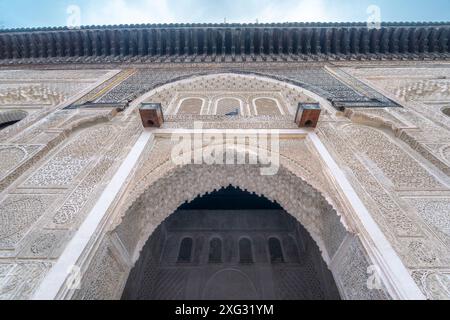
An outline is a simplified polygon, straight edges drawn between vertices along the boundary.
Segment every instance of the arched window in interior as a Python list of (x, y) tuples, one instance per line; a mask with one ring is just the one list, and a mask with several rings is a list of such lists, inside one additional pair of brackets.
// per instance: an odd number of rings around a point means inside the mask
[(276, 101), (268, 98), (259, 98), (254, 101), (258, 115), (262, 116), (266, 115), (267, 116), (281, 115), (281, 114)]
[(219, 100), (217, 103), (217, 110), (216, 115), (238, 116), (241, 115), (241, 101), (237, 99), (233, 98), (226, 98)]
[(221, 263), (222, 261), (222, 242), (219, 238), (215, 238), (210, 241), (209, 259), (209, 263)]
[(276, 238), (270, 238), (268, 243), (271, 263), (282, 263), (285, 261), (284, 258), (280, 241)]
[(283, 239), (282, 243), (282, 247), (284, 254), (285, 262), (296, 263), (300, 263), (299, 249), (296, 240), (291, 236), (287, 236)]
[(184, 238), (181, 243), (179, 251), (178, 259), (178, 263), (187, 263), (191, 262), (192, 256), (193, 242), (192, 238)]
[(185, 100), (184, 100), (181, 104), (177, 114), (184, 115), (200, 115), (203, 104), (203, 100), (198, 98), (190, 98)]
[(251, 243), (250, 239), (246, 238), (244, 238), (239, 241), (239, 251), (240, 263), (247, 264), (253, 263), (252, 243)]

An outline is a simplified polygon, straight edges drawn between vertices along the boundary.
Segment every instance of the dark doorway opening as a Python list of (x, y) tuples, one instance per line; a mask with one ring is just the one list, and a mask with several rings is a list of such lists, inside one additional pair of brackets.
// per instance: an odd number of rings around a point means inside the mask
[(319, 249), (306, 230), (278, 204), (231, 186), (196, 199), (183, 205), (157, 228), (143, 249), (139, 260), (131, 272), (122, 297), (125, 300), (262, 300), (268, 299), (279, 300), (319, 300), (340, 299), (338, 291), (332, 275), (322, 258)]

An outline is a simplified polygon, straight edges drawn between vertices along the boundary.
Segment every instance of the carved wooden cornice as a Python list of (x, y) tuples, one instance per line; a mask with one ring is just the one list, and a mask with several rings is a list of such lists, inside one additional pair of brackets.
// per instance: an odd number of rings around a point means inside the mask
[(83, 27), (79, 29), (57, 28), (13, 29), (0, 31), (0, 64), (15, 64), (26, 60), (26, 63), (54, 62), (126, 62), (141, 58), (147, 61), (187, 62), (194, 61), (225, 61), (229, 60), (260, 61), (344, 60), (355, 59), (444, 59), (450, 57), (450, 22), (438, 23), (384, 23), (380, 29), (370, 29), (363, 23), (295, 23), (273, 24), (187, 24), (96, 26)]

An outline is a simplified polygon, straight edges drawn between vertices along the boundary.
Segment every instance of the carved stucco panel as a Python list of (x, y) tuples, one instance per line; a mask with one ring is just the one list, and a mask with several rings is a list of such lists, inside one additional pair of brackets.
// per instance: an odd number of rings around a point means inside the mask
[(394, 94), (398, 99), (405, 102), (416, 101), (441, 101), (450, 99), (450, 80), (446, 79), (434, 79), (425, 77), (423, 78), (419, 78), (415, 75), (413, 70), (409, 69), (412, 77), (408, 78), (395, 77), (392, 73), (390, 76), (382, 78), (371, 77), (369, 74), (365, 75), (369, 80), (371, 82)]
[(445, 266), (450, 262), (447, 250), (413, 210), (407, 209), (402, 199), (399, 199), (395, 192), (389, 191), (382, 185), (349, 147), (348, 143), (349, 139), (342, 136), (338, 130), (331, 124), (321, 126), (320, 133), (324, 142), (340, 164), (345, 170), (356, 191), (365, 204), (380, 227), (408, 268), (436, 268)]
[(439, 237), (447, 247), (450, 254), (450, 199), (442, 198), (408, 198), (407, 201), (412, 204), (417, 211), (419, 215), (428, 225)]
[(25, 259), (57, 259), (62, 252), (66, 244), (68, 239), (75, 233), (71, 230), (49, 230), (45, 229), (35, 228), (27, 237), (23, 242), (27, 242), (23, 245), (23, 249), (19, 252), (18, 257)]
[(449, 300), (450, 294), (450, 270), (415, 270), (412, 274), (413, 277), (419, 285), (422, 290), (426, 295), (427, 299), (436, 300)]
[(449, 165), (450, 165), (450, 146), (446, 148), (443, 151), (443, 155)]
[(14, 264), (7, 264), (9, 265), (0, 264), (0, 300), (25, 300), (30, 299), (47, 272), (51, 269), (52, 263), (48, 262), (21, 262)]
[[(450, 132), (441, 126), (437, 125), (436, 121), (428, 118), (418, 112), (415, 109), (423, 109), (422, 104), (416, 104), (411, 103), (414, 107), (414, 109), (409, 108), (400, 108), (395, 110), (394, 112), (397, 113), (421, 130), (412, 130), (408, 133), (413, 136), (419, 141), (431, 142), (435, 143), (439, 143), (450, 139)], [(427, 117), (430, 117), (429, 113)]]
[(344, 297), (347, 300), (388, 300), (391, 299), (383, 284), (380, 288), (369, 288), (369, 277), (372, 275), (368, 272), (369, 268), (372, 264), (365, 251), (364, 250), (358, 237), (355, 236), (350, 239), (345, 241), (351, 243), (345, 243), (343, 248), (340, 250), (338, 259), (333, 273)]
[(379, 126), (384, 126), (390, 128), (395, 131), (399, 128), (414, 128), (416, 127), (405, 120), (399, 115), (393, 112), (393, 110), (388, 108), (381, 109), (379, 108), (375, 109), (363, 108), (354, 108), (345, 110), (345, 115), (351, 119), (352, 121), (365, 124), (365, 122), (372, 123)]
[(364, 126), (354, 125), (344, 126), (342, 131), (346, 134), (348, 139), (355, 147), (355, 151), (366, 155), (377, 166), (396, 188), (401, 189), (442, 189), (447, 187), (443, 185), (413, 158), (409, 155), (396, 144), (386, 135), (376, 129)]
[(450, 100), (449, 82), (450, 72), (450, 68), (444, 67), (436, 68), (426, 67), (370, 68), (344, 68), (347, 72), (376, 89), (380, 90), (390, 98), (401, 104), (405, 108), (395, 108), (392, 112), (400, 115), (409, 122), (422, 129), (416, 132), (410, 132), (420, 141), (428, 141), (439, 142), (439, 140), (450, 138), (450, 133), (448, 129), (450, 125), (450, 119), (441, 112), (442, 102)]
[(4, 177), (8, 173), (15, 167), (19, 165), (27, 156), (27, 152), (23, 149), (19, 147), (13, 146), (0, 146), (0, 159), (3, 159), (0, 163), (0, 178)]
[(384, 188), (364, 165), (357, 158), (352, 150), (348, 147), (348, 139), (344, 139), (338, 130), (331, 125), (325, 125), (320, 127), (320, 133), (323, 138), (324, 143), (328, 145), (330, 151), (335, 153), (335, 159), (341, 163), (341, 167), (345, 169), (350, 179), (353, 183), (356, 191), (360, 197), (365, 203), (374, 218), (384, 230), (386, 235), (391, 242), (395, 242), (397, 236), (422, 236), (423, 232), (405, 212), (401, 208), (394, 197)]
[(395, 94), (398, 98), (404, 101), (441, 101), (450, 99), (450, 80), (446, 79), (425, 79), (423, 80), (410, 80), (405, 83), (398, 83), (395, 87), (391, 89)]
[(87, 166), (95, 160), (98, 155), (99, 151), (112, 142), (115, 135), (115, 131), (113, 127), (108, 125), (102, 125), (85, 130), (73, 139), (42, 167), (27, 180), (22, 186), (25, 187), (61, 187), (68, 186), (73, 183), (74, 179), (80, 175)]
[(89, 267), (84, 274), (80, 289), (75, 291), (73, 298), (75, 300), (110, 300), (120, 298), (120, 292), (119, 291), (123, 282), (126, 281), (125, 277), (126, 275), (125, 270), (121, 263), (110, 248), (112, 243), (106, 238), (100, 245), (99, 250), (95, 256)]
[[(4, 70), (0, 71), (0, 100), (10, 106), (14, 105), (18, 108), (30, 110), (29, 115), (19, 123), (1, 131), (0, 136), (0, 141), (7, 141), (7, 139), (14, 139), (13, 143), (29, 143), (28, 139), (34, 139), (41, 131), (40, 125), (53, 117), (49, 113), (56, 110), (59, 105), (68, 101), (77, 94), (81, 93), (94, 85), (110, 78), (118, 71), (104, 70), (34, 70)], [(62, 110), (55, 113), (61, 115), (60, 120), (69, 117), (69, 112)], [(40, 122), (39, 126), (34, 126)]]
[(99, 78), (107, 76), (110, 70), (10, 70), (1, 70), (0, 75), (2, 82), (0, 85), (0, 104), (41, 105), (51, 105), (55, 106), (94, 83), (98, 81)]
[(12, 195), (7, 197), (0, 204), (0, 249), (14, 249), (15, 244), (18, 242), (29, 229), (45, 212), (50, 206), (56, 197), (49, 195)]
[[(62, 206), (58, 203), (43, 218), (37, 228), (33, 228), (21, 242), (18, 257), (26, 259), (33, 258), (57, 258), (61, 253), (68, 241), (73, 235), (77, 227), (83, 220), (89, 209), (97, 200), (100, 192), (107, 182), (103, 179), (110, 179), (131, 147), (141, 129), (135, 122), (130, 122), (129, 125), (125, 124), (120, 132), (120, 136), (113, 144), (111, 148), (104, 153), (101, 150), (98, 155), (101, 159), (84, 178), (80, 184), (71, 192), (65, 200), (58, 198), (64, 201)], [(39, 207), (35, 208), (39, 213)], [(92, 143), (97, 143), (93, 139)]]
[[(450, 139), (450, 135), (444, 139), (445, 133), (441, 128), (437, 127), (433, 124), (432, 130), (439, 130), (441, 139), (433, 139), (433, 135), (428, 131), (425, 132), (410, 122), (403, 119), (401, 121), (395, 119), (406, 118), (399, 115), (405, 112), (403, 108), (380, 109), (347, 109), (344, 114), (355, 123), (366, 125), (377, 128), (386, 128), (410, 147), (421, 155), (442, 171), (448, 176), (450, 176), (450, 170), (448, 162), (442, 154), (440, 147), (448, 145), (441, 142)], [(427, 143), (426, 140), (435, 141), (434, 143)], [(408, 110), (409, 117), (412, 111)], [(427, 127), (430, 128), (430, 126), (427, 122)]]
[(2, 179), (13, 171), (23, 163), (34, 156), (34, 155), (44, 147), (40, 145), (0, 145), (0, 160), (1, 158), (0, 167), (0, 179)]
[(33, 124), (12, 138), (11, 141), (15, 143), (29, 143), (33, 139), (34, 139), (41, 134), (45, 132), (45, 130), (52, 128), (56, 128), (65, 121), (70, 118), (73, 114), (67, 111), (57, 111), (50, 114), (41, 120)]
[(399, 239), (402, 243), (405, 250), (403, 254), (404, 260), (405, 265), (410, 268), (440, 268), (444, 267), (450, 263), (450, 258), (448, 254), (448, 250), (434, 239), (430, 237), (419, 239)]
[(399, 98), (403, 100), (428, 100), (436, 98), (439, 99), (450, 96), (450, 90), (448, 77), (450, 76), (450, 69), (445, 67), (437, 68), (423, 67), (419, 68), (415, 66), (411, 67), (397, 67), (393, 68), (344, 68), (345, 71), (358, 78), (366, 79), (372, 83), (376, 83), (380, 87), (395, 94)]
[(426, 158), (429, 160), (435, 165), (442, 169), (443, 172), (450, 176), (450, 169), (449, 171), (450, 163), (450, 147), (449, 143), (442, 143), (443, 141), (440, 143), (422, 143), (421, 146), (422, 144), (425, 150), (426, 150), (433, 155), (434, 155), (439, 162), (436, 161), (432, 159)]
[(117, 168), (127, 151), (131, 146), (137, 135), (141, 129), (140, 124), (133, 122), (121, 130), (119, 136), (110, 149), (108, 149), (95, 166), (83, 180), (72, 192), (61, 207), (53, 214), (51, 225), (56, 228), (71, 227), (75, 224), (79, 224), (82, 220), (81, 210), (91, 201), (96, 199), (96, 195), (99, 187), (102, 181), (110, 170)]

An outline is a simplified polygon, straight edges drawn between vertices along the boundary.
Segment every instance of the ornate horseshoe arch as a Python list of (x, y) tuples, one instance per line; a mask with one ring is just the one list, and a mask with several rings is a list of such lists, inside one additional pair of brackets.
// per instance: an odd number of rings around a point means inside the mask
[[(159, 142), (171, 140), (167, 138), (175, 129), (145, 130), (114, 177), (106, 188), (90, 214), (36, 294), (34, 298), (111, 299), (120, 298), (129, 274), (140, 255), (142, 249), (154, 230), (182, 204), (197, 197), (231, 185), (277, 202), (304, 226), (320, 249), (324, 260), (332, 273), (343, 299), (389, 299), (424, 298), (399, 258), (383, 235), (341, 170), (313, 131), (295, 130), (280, 130), (281, 139), (289, 140), (294, 137), (294, 146), (299, 147), (299, 155), (303, 151), (311, 155), (307, 160), (291, 158), (290, 152), (280, 151), (280, 168), (276, 176), (261, 176), (258, 165), (187, 165), (176, 167), (170, 160), (170, 143), (160, 150)], [(82, 276), (80, 286), (75, 289), (67, 285), (71, 280), (67, 274), (67, 267), (78, 265)], [(151, 96), (150, 92), (132, 103), (128, 112), (128, 117), (138, 104)], [(325, 104), (327, 110), (333, 109), (326, 101), (311, 92), (307, 92), (308, 96), (316, 98)], [(378, 279), (375, 286), (371, 286), (374, 278)]]

